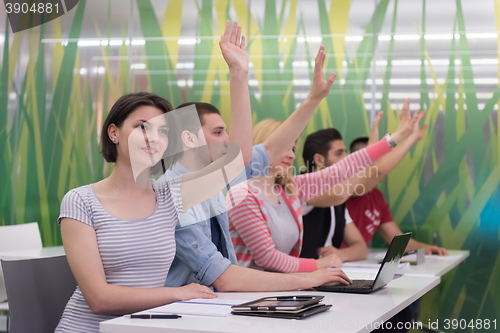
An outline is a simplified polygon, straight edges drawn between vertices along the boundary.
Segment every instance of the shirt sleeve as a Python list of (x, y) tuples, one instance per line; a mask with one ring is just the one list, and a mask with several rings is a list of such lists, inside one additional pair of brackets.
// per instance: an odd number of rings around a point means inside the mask
[[(178, 223), (175, 230), (176, 250), (176, 257), (183, 262), (203, 285), (210, 286), (232, 263), (222, 255), (212, 241), (203, 233), (203, 226), (199, 223), (193, 224), (183, 227)], [(175, 270), (168, 273), (170, 274), (176, 274)], [(184, 215), (189, 215), (189, 212)]]
[(345, 221), (346, 225), (353, 222), (352, 218), (351, 217), (347, 208), (345, 208)]
[(153, 189), (163, 196), (168, 197), (170, 196), (173, 202), (174, 206), (177, 216), (179, 216), (185, 213), (183, 209), (183, 203), (181, 190), (181, 186), (182, 176), (178, 176), (169, 178), (163, 177), (156, 181), (152, 181)]
[(77, 220), (90, 226), (94, 228), (94, 225), (91, 210), (85, 202), (81, 195), (74, 189), (66, 193), (62, 200), (60, 210), (60, 214), (57, 221), (59, 226), (62, 219), (65, 218), (69, 218)]
[(260, 203), (258, 198), (245, 187), (239, 187), (231, 190), (232, 194), (236, 199), (240, 203), (228, 211), (230, 224), (234, 227), (240, 236), (243, 242), (250, 252), (256, 265), (266, 270), (278, 272), (291, 273), (307, 271), (313, 271), (317, 269), (317, 265), (315, 259), (297, 258), (277, 250), (273, 241), (270, 230), (268, 226), (267, 218), (260, 209)]
[(386, 140), (382, 139), (376, 143), (349, 155), (331, 166), (316, 172), (308, 173), (292, 177), (292, 181), (296, 189), (296, 194), (301, 202), (306, 202), (313, 198), (326, 192), (335, 185), (351, 177), (368, 166), (391, 150)]

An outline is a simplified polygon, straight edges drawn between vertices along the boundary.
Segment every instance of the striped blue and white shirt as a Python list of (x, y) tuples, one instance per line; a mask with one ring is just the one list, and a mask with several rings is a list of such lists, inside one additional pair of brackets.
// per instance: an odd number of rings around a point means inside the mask
[[(180, 194), (179, 178), (175, 178), (168, 181), (168, 186), (154, 185), (156, 196), (156, 206), (154, 212), (147, 217), (139, 220), (123, 220), (112, 215), (102, 206), (95, 193), (93, 184), (84, 186), (70, 190), (63, 198), (58, 223), (64, 218), (72, 218), (93, 227), (96, 233), (99, 250), (107, 282), (114, 285), (139, 288), (150, 288), (163, 287), (169, 269), (175, 255), (175, 241), (174, 234), (175, 226), (182, 209), (182, 200)], [(97, 315), (93, 313), (87, 304), (78, 286), (67, 304), (59, 324), (55, 332), (99, 332), (99, 323), (114, 317), (107, 315)]]

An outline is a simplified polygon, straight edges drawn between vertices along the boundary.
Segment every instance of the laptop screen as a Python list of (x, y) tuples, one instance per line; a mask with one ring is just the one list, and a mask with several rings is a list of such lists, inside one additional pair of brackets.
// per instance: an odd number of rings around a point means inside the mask
[(374, 282), (373, 291), (387, 284), (392, 280), (397, 269), (400, 261), (405, 251), (407, 245), (411, 237), (411, 233), (405, 233), (407, 234), (399, 235), (394, 237), (382, 262), (381, 267)]

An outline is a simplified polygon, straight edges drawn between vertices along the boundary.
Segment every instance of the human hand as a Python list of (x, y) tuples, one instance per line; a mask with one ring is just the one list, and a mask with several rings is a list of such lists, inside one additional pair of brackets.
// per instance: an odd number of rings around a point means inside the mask
[(192, 283), (181, 287), (175, 288), (178, 293), (178, 300), (186, 300), (198, 298), (217, 298), (218, 296), (209, 288), (205, 286), (196, 283)]
[(231, 32), (230, 31), (230, 20), (226, 21), (224, 34), (221, 38), (219, 44), (224, 58), (229, 67), (230, 71), (241, 71), (247, 74), (248, 72), (248, 59), (247, 55), (245, 51), (245, 37), (241, 35), (241, 28), (236, 21), (233, 24)]
[(352, 282), (348, 277), (341, 269), (335, 268), (322, 268), (310, 273), (303, 275), (307, 278), (305, 280), (306, 282), (303, 288), (304, 289), (316, 287), (326, 283), (335, 281), (344, 284), (348, 285), (352, 283)]
[(425, 253), (426, 255), (430, 255), (434, 254), (437, 255), (446, 256), (448, 255), (448, 251), (444, 248), (433, 245), (426, 245), (425, 248)]
[(423, 119), (426, 115), (425, 111), (419, 114), (419, 118), (415, 124), (412, 132), (408, 138), (413, 144), (421, 140), (424, 136), (426, 132), (428, 125), (424, 124), (421, 129), (419, 123), (421, 119)]
[[(326, 255), (322, 255), (323, 257), (319, 259), (315, 260), (317, 261), (318, 268), (327, 268), (338, 267), (342, 266), (342, 261), (338, 255), (334, 252), (334, 250), (329, 249), (325, 251), (330, 253)], [(330, 248), (334, 248), (332, 247), (327, 247)]]
[(324, 74), (323, 67), (326, 56), (324, 52), (324, 47), (322, 44), (315, 59), (315, 64), (314, 68), (313, 81), (311, 91), (309, 97), (314, 99), (319, 102), (320, 101), (327, 96), (334, 81), (335, 81), (336, 75), (335, 73), (330, 73), (326, 82), (324, 80)]
[(400, 118), (399, 124), (397, 129), (391, 136), (392, 140), (398, 143), (409, 137), (408, 136), (414, 131), (415, 122), (416, 124), (420, 119), (420, 110), (416, 110), (412, 118), (409, 108), (410, 103), (410, 99), (407, 99), (404, 104), (401, 110), (399, 120)]
[(369, 140), (367, 144), (367, 146), (368, 146), (377, 142), (378, 140), (379, 142), (379, 127), (378, 129), (379, 123), (384, 113), (383, 111), (380, 111), (376, 116), (372, 124), (372, 127), (370, 133)]
[(319, 257), (325, 257), (331, 254), (337, 254), (338, 249), (332, 246), (326, 246), (324, 247), (318, 248), (317, 252)]

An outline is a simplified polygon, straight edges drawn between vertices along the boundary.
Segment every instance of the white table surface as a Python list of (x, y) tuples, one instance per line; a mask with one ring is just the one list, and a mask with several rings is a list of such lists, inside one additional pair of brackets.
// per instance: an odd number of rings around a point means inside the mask
[(295, 320), (238, 316), (220, 317), (194, 316), (183, 315), (181, 319), (131, 319), (125, 316), (105, 321), (100, 324), (100, 333), (129, 333), (133, 332), (148, 333), (180, 332), (184, 333), (207, 332), (220, 332), (224, 333), (233, 332), (251, 333), (284, 332), (340, 332), (344, 333), (369, 332), (374, 328), (366, 325), (387, 320), (432, 289), (441, 282), (439, 277), (402, 276), (388, 284), (385, 288), (368, 295), (356, 294), (316, 292), (312, 291), (294, 292), (246, 293), (219, 293), (219, 298), (232, 299), (251, 300), (266, 296), (317, 294), (325, 296), (324, 303), (333, 305), (330, 311), (322, 313), (300, 320)]
[(17, 259), (25, 259), (38, 258), (58, 256), (65, 255), (64, 248), (63, 246), (56, 246), (54, 247), (46, 247), (35, 249), (29, 249), (9, 251), (0, 251), (0, 259), (10, 260)]
[[(417, 276), (436, 276), (441, 277), (464, 261), (470, 255), (470, 251), (466, 250), (448, 250), (449, 256), (450, 257), (433, 255), (432, 256), (426, 255), (425, 262), (424, 264), (416, 265), (411, 265), (406, 268), (397, 270), (396, 274), (412, 275)], [(362, 262), (371, 263), (378, 262), (378, 259), (374, 259), (374, 256), (378, 256), (375, 253), (386, 252), (386, 249), (372, 249), (368, 257), (368, 261), (359, 261), (361, 264)]]

